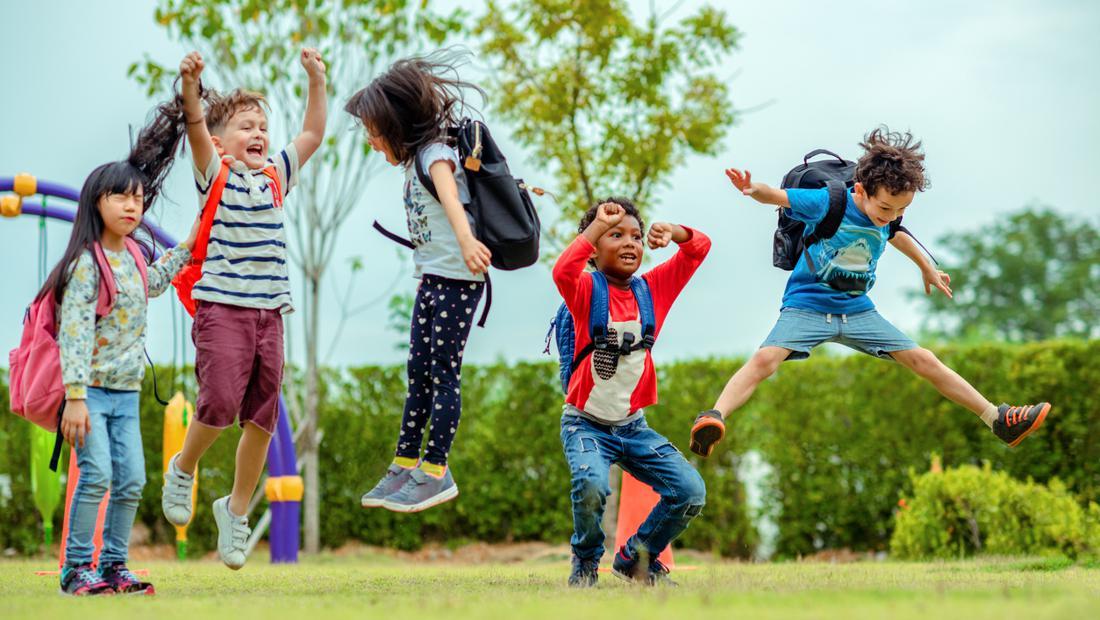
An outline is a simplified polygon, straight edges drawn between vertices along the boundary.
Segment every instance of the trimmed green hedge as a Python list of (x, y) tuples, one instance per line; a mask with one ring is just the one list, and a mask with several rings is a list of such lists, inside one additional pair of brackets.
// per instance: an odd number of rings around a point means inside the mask
[[(706, 461), (690, 456), (708, 482), (708, 505), (678, 544), (739, 557), (751, 556), (759, 541), (746, 509), (744, 484), (737, 474), (744, 454), (754, 450), (773, 468), (765, 481), (765, 512), (780, 528), (775, 548), (781, 558), (807, 554), (823, 548), (888, 549), (897, 499), (913, 493), (909, 470), (925, 471), (933, 454), (941, 455), (946, 466), (990, 462), (994, 469), (1041, 482), (1058, 476), (1078, 502), (1097, 499), (1100, 473), (1100, 341), (951, 347), (936, 350), (944, 360), (991, 397), (1016, 403), (1048, 399), (1056, 404), (1044, 428), (1015, 449), (1008, 450), (970, 413), (940, 397), (935, 390), (897, 365), (863, 356), (836, 357), (817, 352), (811, 361), (786, 363), (728, 423), (727, 438)], [(412, 550), (429, 541), (566, 541), (571, 530), (568, 472), (558, 438), (561, 400), (555, 364), (549, 362), (467, 367), (463, 374), (464, 415), (451, 462), (462, 492), (459, 500), (413, 516), (359, 508), (359, 496), (376, 481), (391, 457), (405, 392), (404, 370), (398, 367), (364, 367), (326, 373), (321, 425), (322, 544), (335, 547), (351, 539)], [(41, 535), (29, 488), (26, 424), (9, 413), (6, 385), (0, 381), (0, 456), (0, 547), (31, 552)], [(661, 402), (647, 416), (651, 425), (686, 450), (688, 430), (696, 412), (709, 406), (740, 361), (706, 358), (665, 365), (659, 369)], [(175, 535), (160, 513), (162, 408), (154, 402), (149, 381), (141, 405), (148, 481), (137, 519), (150, 528), (154, 542), (171, 542)], [(209, 504), (230, 489), (237, 432), (231, 429), (202, 462), (199, 506), (188, 535), (193, 549), (210, 549), (215, 539)], [(160, 369), (161, 389), (171, 381), (171, 371)], [(194, 394), (192, 375), (184, 375), (185, 393)]]

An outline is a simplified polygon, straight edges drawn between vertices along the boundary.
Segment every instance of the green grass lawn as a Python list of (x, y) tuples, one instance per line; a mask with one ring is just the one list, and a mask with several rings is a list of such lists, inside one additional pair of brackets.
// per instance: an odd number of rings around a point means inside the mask
[(433, 564), (420, 566), (380, 558), (340, 558), (324, 556), (292, 566), (273, 566), (257, 559), (236, 573), (212, 561), (134, 563), (148, 569), (158, 596), (74, 599), (57, 595), (57, 577), (34, 576), (44, 560), (0, 560), (0, 618), (139, 618), (143, 620), (302, 617), (380, 618), (384, 620), (446, 620), (507, 618), (520, 620), (600, 618), (617, 619), (786, 618), (995, 619), (1100, 618), (1100, 566), (1057, 559), (914, 563), (871, 562), (844, 564), (796, 563), (766, 564), (709, 564), (674, 573), (681, 587), (653, 589), (630, 586), (604, 572), (595, 590), (574, 591), (564, 586), (568, 568), (564, 562), (459, 566)]

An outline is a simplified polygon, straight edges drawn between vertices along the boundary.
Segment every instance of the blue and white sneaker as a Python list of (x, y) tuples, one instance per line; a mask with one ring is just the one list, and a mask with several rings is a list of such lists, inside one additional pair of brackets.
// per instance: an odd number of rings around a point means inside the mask
[(437, 478), (426, 473), (419, 468), (412, 469), (408, 479), (399, 490), (385, 498), (382, 504), (384, 508), (396, 512), (418, 512), (445, 502), (458, 496), (458, 488), (453, 479), (449, 466), (441, 479)]
[(369, 491), (361, 497), (361, 506), (365, 508), (382, 506), (385, 499), (402, 488), (409, 479), (411, 472), (416, 468), (407, 468), (391, 463), (382, 479)]

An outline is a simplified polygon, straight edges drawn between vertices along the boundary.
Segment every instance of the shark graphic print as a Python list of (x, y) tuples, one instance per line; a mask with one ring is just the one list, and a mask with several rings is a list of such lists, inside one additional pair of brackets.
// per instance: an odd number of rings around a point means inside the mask
[[(843, 218), (836, 233), (831, 237), (813, 244), (803, 254), (791, 274), (783, 298), (782, 307), (796, 307), (824, 313), (849, 314), (873, 309), (874, 305), (867, 295), (875, 283), (877, 262), (888, 242), (888, 226), (878, 227), (860, 211), (850, 193)], [(824, 189), (787, 189), (790, 206), (789, 216), (805, 223), (808, 236), (828, 212), (828, 191)]]

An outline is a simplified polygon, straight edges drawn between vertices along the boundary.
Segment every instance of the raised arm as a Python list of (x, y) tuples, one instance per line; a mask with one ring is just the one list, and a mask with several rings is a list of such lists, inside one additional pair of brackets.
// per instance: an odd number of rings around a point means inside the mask
[(916, 264), (920, 268), (925, 289), (927, 295), (931, 295), (931, 290), (933, 286), (942, 291), (947, 297), (952, 298), (953, 294), (950, 285), (950, 276), (946, 273), (937, 269), (920, 249), (912, 237), (903, 231), (899, 231), (890, 241), (890, 244), (900, 251)]
[(787, 194), (785, 190), (774, 188), (762, 183), (754, 183), (751, 179), (751, 173), (747, 170), (742, 171), (734, 168), (728, 168), (725, 173), (731, 182), (741, 193), (754, 199), (764, 204), (768, 204), (786, 208), (790, 206)]
[(299, 167), (304, 165), (320, 146), (324, 137), (327, 114), (326, 68), (319, 52), (313, 48), (306, 48), (302, 50), (300, 59), (309, 79), (307, 105), (302, 130), (293, 142), (298, 155)]
[(199, 52), (191, 52), (181, 61), (180, 70), (185, 119), (187, 126), (187, 135), (195, 167), (200, 171), (205, 171), (216, 152), (206, 122), (200, 99), (200, 77), (205, 65)]

